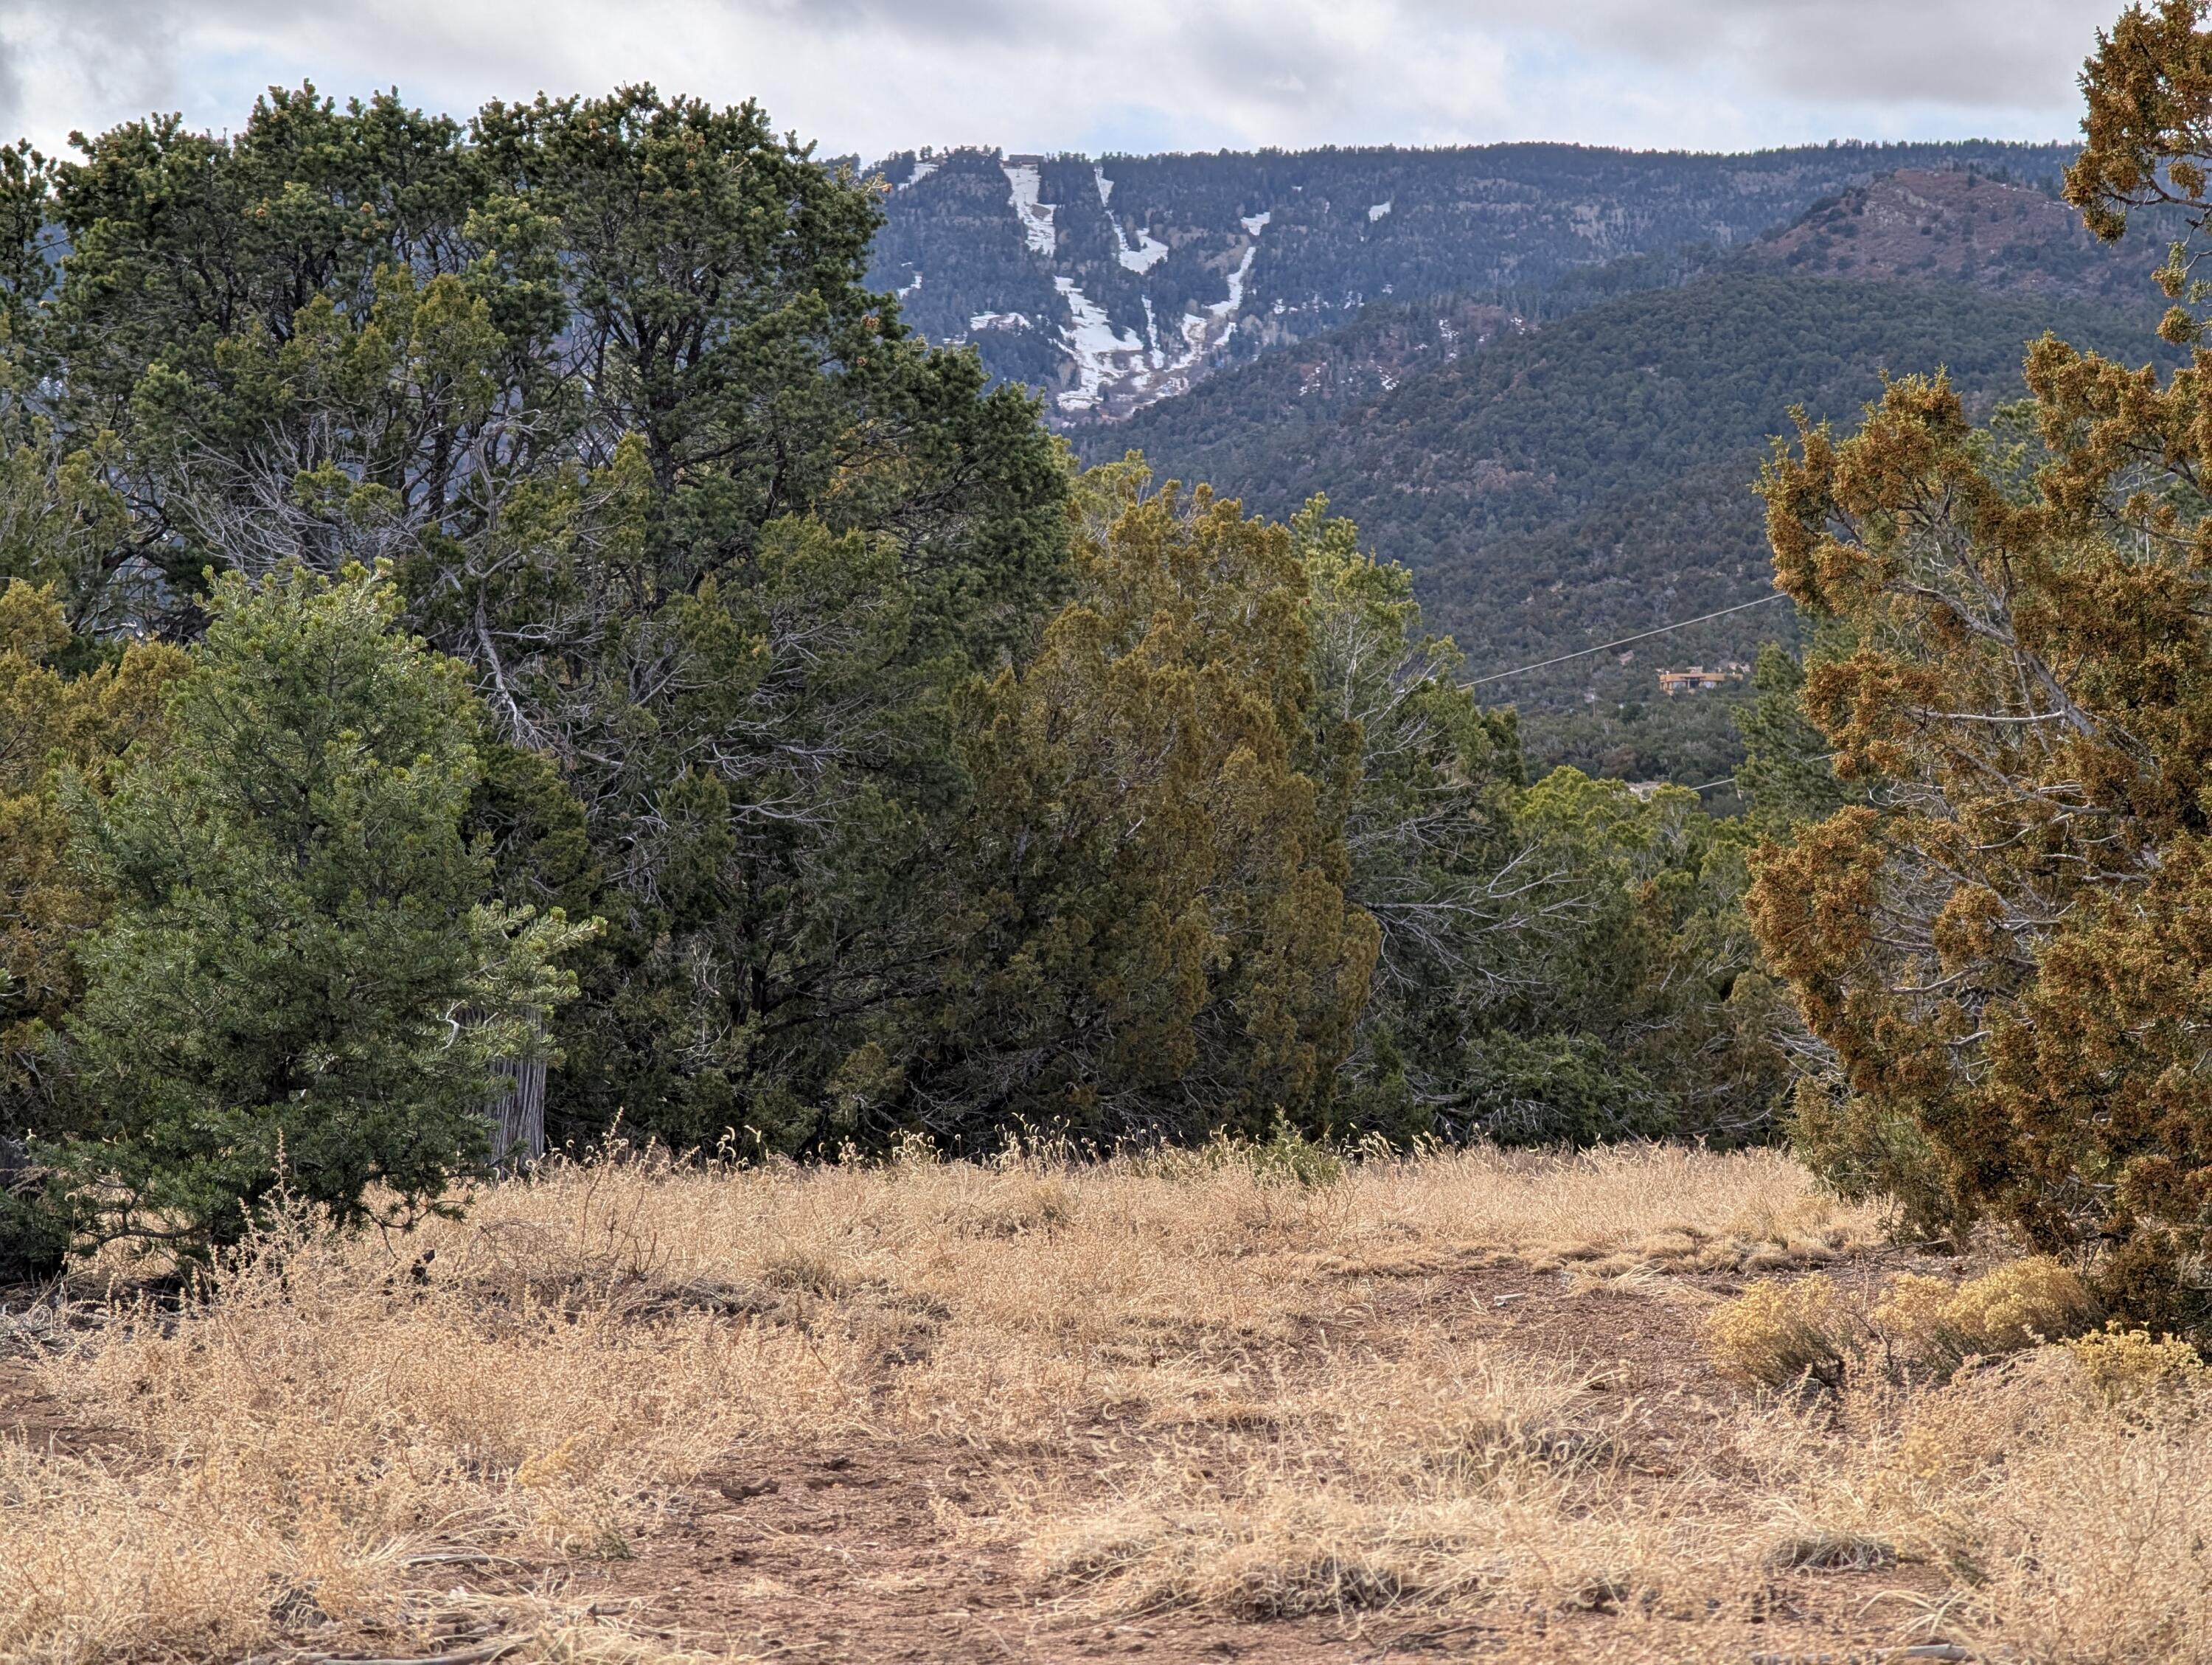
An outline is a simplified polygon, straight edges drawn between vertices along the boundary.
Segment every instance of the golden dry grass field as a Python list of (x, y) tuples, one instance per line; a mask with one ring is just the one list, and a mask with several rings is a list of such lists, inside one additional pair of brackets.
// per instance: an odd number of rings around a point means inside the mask
[[(99, 1294), (87, 1272), (68, 1297), (7, 1308), (0, 1348), (0, 1659), (52, 1665), (179, 1660), (848, 1661), (1869, 1661), (1901, 1656), (2120, 1665), (2212, 1659), (2212, 1402), (2185, 1359), (2123, 1392), (2082, 1349), (2038, 1344), (1940, 1370), (1857, 1354), (1836, 1388), (1758, 1389), (1715, 1368), (1802, 1320), (1889, 1336), (1880, 1315), (1942, 1310), (1966, 1267), (1885, 1247), (1875, 1216), (1825, 1199), (1786, 1158), (1659, 1148), (1570, 1158), (1474, 1152), (1287, 1171), (1294, 1164), (1231, 1151), (1087, 1165), (1048, 1159), (716, 1170), (638, 1161), (570, 1164), (477, 1194), (465, 1218), (392, 1239), (278, 1232), (187, 1303)], [(1734, 1331), (1710, 1316), (1750, 1285)]]

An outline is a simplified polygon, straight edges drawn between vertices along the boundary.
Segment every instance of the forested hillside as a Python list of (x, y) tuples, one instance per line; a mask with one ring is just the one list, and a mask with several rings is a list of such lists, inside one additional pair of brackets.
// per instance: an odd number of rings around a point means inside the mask
[[(2027, 343), (2047, 330), (2137, 361), (2164, 352), (2144, 319), (2057, 297), (1992, 295), (1962, 287), (1729, 273), (1618, 301), (1440, 361), (1390, 388), (1318, 373), (1334, 343), (1386, 331), (1383, 318), (1237, 368), (1182, 398), (1078, 440), (1088, 456), (1139, 447), (1163, 473), (1210, 481), (1263, 513), (1285, 513), (1319, 491), (1413, 574), (1432, 621), (1459, 641), (1474, 675), (1522, 665), (1771, 593), (1758, 503), (1751, 490), (1771, 436), (1787, 432), (1793, 404), (1820, 420), (1846, 420), (1880, 392), (1882, 375), (1944, 365), (1980, 411), (2024, 392), (2019, 372)], [(1577, 762), (1629, 778), (1716, 779), (1740, 756), (1732, 728), (1707, 708), (1656, 709), (1656, 665), (1750, 657), (1760, 639), (1790, 635), (1790, 610), (1777, 606), (1510, 682), (1492, 696), (1518, 703), (1533, 757)]]
[(1554, 311), (1559, 289), (1591, 268), (1610, 264), (1615, 283), (1650, 288), (1745, 246), (1816, 204), (1894, 169), (1971, 169), (2053, 191), (2069, 147), (1966, 143), (1944, 144), (1832, 145), (1736, 155), (1638, 153), (1560, 144), (1140, 156), (1021, 156), (981, 149), (899, 154), (869, 171), (884, 191), (884, 223), (872, 251), (868, 283), (900, 296), (906, 320), (934, 342), (974, 341), (991, 373), (1040, 389), (1054, 421), (1076, 424), (1120, 415), (1184, 391), (1221, 367), (1339, 326), (1376, 303), (1449, 293), (1494, 302), (1528, 319)]
[(1764, 234), (1739, 257), (1744, 265), (1807, 276), (1893, 277), (2094, 301), (2126, 310), (2156, 307), (2160, 301), (2150, 276), (2166, 253), (2166, 239), (2184, 228), (2155, 218), (2121, 246), (2104, 243), (2087, 228), (2075, 210), (2043, 192), (1966, 170), (1901, 169), (1816, 204), (1796, 222)]

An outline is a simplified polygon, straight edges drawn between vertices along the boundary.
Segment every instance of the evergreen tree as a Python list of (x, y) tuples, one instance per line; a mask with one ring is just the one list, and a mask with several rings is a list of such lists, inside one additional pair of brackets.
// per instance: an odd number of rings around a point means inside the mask
[(329, 1207), (340, 1223), (410, 1219), (484, 1152), (494, 1060), (527, 1055), (546, 1016), (574, 987), (553, 962), (586, 933), (556, 912), (538, 918), (488, 900), (489, 860), (465, 837), (462, 820), (479, 777), (477, 711), (461, 667), (397, 631), (399, 599), (390, 586), (356, 570), (330, 581), (298, 570), (255, 587), (233, 575), (210, 593), (210, 628), (170, 700), (163, 746), (133, 761), (105, 804), (80, 784), (71, 795), (81, 859), (115, 908), (82, 951), (88, 987), (67, 1023), (83, 1084), (100, 1111), (95, 1125), (49, 1153), (70, 1188), (82, 1239), (165, 1240), (187, 1253), (234, 1239), (277, 1186)]
[[(1898, 380), (1846, 440), (1808, 423), (1765, 477), (1768, 526), (1778, 581), (1802, 604), (1837, 615), (1856, 632), (1854, 650), (1809, 675), (1804, 701), (1846, 779), (1881, 778), (1883, 789), (1762, 855), (1748, 907), (1768, 957), (1790, 981), (1808, 1024), (1837, 1057), (1844, 1091), (1915, 1126), (1959, 1214), (1996, 1213), (2039, 1249), (2094, 1256), (2104, 1298), (2134, 1321), (2202, 1334), (2212, 1322), (2201, 1270), (2212, 1248), (2212, 1098), (2204, 965), (2212, 958), (2212, 629), (2208, 629), (2204, 356), (2168, 378), (2045, 337), (2027, 359), (2040, 461), (2022, 488), (2016, 449), (1974, 429), (1945, 377)], [(2124, 13), (2084, 72), (2088, 145), (2068, 178), (2067, 195), (2102, 236), (2118, 238), (2136, 206), (2175, 206), (2191, 223), (2161, 279), (2176, 302), (2168, 338), (2201, 340), (2205, 291), (2188, 274), (2211, 219), (2212, 39), (2201, 0), (2166, 0)]]
[(86, 1126), (88, 1109), (55, 1043), (55, 1033), (83, 991), (78, 949), (107, 908), (106, 893), (68, 859), (70, 825), (58, 791), (66, 776), (86, 795), (106, 792), (114, 763), (135, 744), (158, 738), (164, 692), (184, 671), (184, 656), (173, 648), (137, 643), (71, 672), (69, 662), (86, 656), (53, 590), (15, 579), (0, 590), (0, 1283), (46, 1275), (58, 1267), (70, 1243), (69, 1211), (53, 1194), (52, 1176), (28, 1154), (33, 1134), (58, 1135)]
[(1346, 895), (1377, 922), (1381, 946), (1372, 989), (1328, 1115), (1342, 1131), (1549, 1144), (1685, 1133), (1734, 1142), (1765, 1137), (1785, 1079), (1773, 1036), (1784, 1011), (1771, 984), (1756, 972), (1737, 902), (1745, 882), (1741, 838), (1712, 824), (1690, 793), (1674, 789), (1648, 798), (1565, 769), (1527, 788), (1512, 713), (1484, 711), (1456, 679), (1462, 660), (1449, 640), (1425, 635), (1407, 572), (1361, 551), (1356, 528), (1316, 498), (1290, 522), (1307, 580), (1316, 697), (1308, 712), (1310, 768), (1329, 786), (1329, 813), (1340, 818), (1350, 863)]
[(1736, 777), (1739, 791), (1747, 801), (1745, 823), (1761, 836), (1783, 836), (1796, 826), (1822, 820), (1856, 793), (1834, 777), (1827, 740), (1806, 714), (1802, 695), (1807, 672), (1797, 657), (1776, 642), (1765, 642), (1759, 649), (1753, 676), (1755, 701), (1734, 716), (1746, 750)]
[(49, 208), (67, 244), (31, 355), (56, 395), (59, 444), (88, 444), (88, 481), (132, 507), (78, 562), (91, 589), (139, 580), (129, 616), (187, 637), (198, 627), (198, 573), (391, 560), (411, 628), (467, 665), (501, 746), (543, 757), (583, 808), (589, 857), (503, 838), (501, 882), (515, 901), (559, 892), (607, 918), (606, 935), (578, 960), (584, 993), (557, 1020), (572, 1059), (548, 1109), (556, 1133), (592, 1137), (615, 1121), (686, 1145), (750, 1125), (779, 1146), (805, 1142), (823, 1092), (878, 1008), (927, 984), (911, 896), (963, 791), (945, 714), (951, 687), (1028, 646), (1065, 580), (1064, 471), (1021, 394), (989, 392), (972, 354), (930, 351), (860, 280), (878, 213), (874, 194), (775, 132), (757, 106), (721, 108), (630, 87), (604, 98), (489, 106), (466, 127), (383, 97), (341, 108), (308, 89), (270, 94), (234, 137), (193, 133), (173, 119), (129, 124), (88, 140), (83, 161), (22, 173), (9, 203)]
[(1149, 489), (1149, 474), (1133, 459), (1083, 476), (1075, 497), (1077, 595), (1049, 624), (1032, 659), (972, 689), (963, 702), (962, 750), (975, 790), (956, 848), (963, 933), (944, 969), (926, 1040), (901, 1081), (878, 1084), (874, 1092), (935, 1133), (989, 1140), (1020, 1121), (1060, 1126), (1085, 1135), (1200, 1137), (1220, 1127), (1262, 1133), (1279, 1119), (1319, 1127), (1367, 990), (1377, 941), (1373, 920), (1348, 902), (1340, 805), (1307, 769), (1307, 713), (1314, 700), (1304, 574), (1287, 529), (1252, 520), (1205, 490)]

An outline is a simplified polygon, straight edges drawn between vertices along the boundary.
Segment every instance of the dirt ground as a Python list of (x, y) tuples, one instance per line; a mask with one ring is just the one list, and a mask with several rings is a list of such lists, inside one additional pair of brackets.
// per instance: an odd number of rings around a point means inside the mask
[[(466, 1592), (492, 1603), (476, 1626), (447, 1627), (438, 1651), (480, 1656), (503, 1597), (557, 1589), (564, 1599), (623, 1620), (623, 1633), (711, 1657), (791, 1662), (1034, 1662), (1034, 1665), (1137, 1656), (1167, 1665), (1185, 1662), (1656, 1661), (1673, 1658), (1665, 1626), (1631, 1625), (1607, 1591), (1553, 1607), (1522, 1601), (1475, 1618), (1374, 1609), (1286, 1619), (1177, 1609), (1100, 1618), (1025, 1576), (1018, 1554), (958, 1529), (965, 1517), (1043, 1491), (1108, 1493), (1143, 1427), (1101, 1419), (1062, 1443), (1015, 1453), (932, 1440), (766, 1444), (665, 1498), (654, 1526), (615, 1556), (572, 1560), (461, 1556), (436, 1568), (449, 1596)], [(1741, 1279), (1709, 1275), (1576, 1290), (1571, 1273), (1474, 1264), (1364, 1281), (1333, 1320), (1316, 1326), (1300, 1351), (1383, 1350), (1414, 1323), (1439, 1322), (1513, 1356), (1568, 1368), (1635, 1437), (1620, 1456), (1622, 1483), (1654, 1486), (1710, 1462), (1743, 1393), (1717, 1377), (1695, 1326), (1707, 1303), (1736, 1292)], [(1883, 1602), (1922, 1602), (1941, 1582), (1895, 1565), (1878, 1571), (1796, 1570), (1748, 1596), (1739, 1614), (1707, 1614), (1678, 1643), (1705, 1660), (1730, 1632), (1747, 1665), (1830, 1665), (1901, 1657)], [(0, 1431), (37, 1449), (127, 1462), (132, 1443), (124, 1430), (82, 1422), (21, 1364), (0, 1365)], [(1211, 1456), (1226, 1470), (1265, 1428), (1224, 1428)], [(1909, 1257), (1890, 1255), (1860, 1261), (1850, 1274), (1869, 1280)]]
[[(1803, 1665), (1897, 1658), (1894, 1623), (1866, 1616), (1887, 1597), (1915, 1607), (1941, 1583), (1911, 1569), (1793, 1571), (1748, 1597), (1740, 1615), (1706, 1619), (1677, 1656), (1649, 1624), (1622, 1635), (1621, 1613), (1598, 1591), (1587, 1604), (1518, 1605), (1475, 1619), (1373, 1611), (1295, 1619), (1257, 1619), (1174, 1610), (1101, 1619), (1069, 1609), (1024, 1580), (1016, 1556), (969, 1546), (946, 1522), (985, 1499), (1069, 1482), (1105, 1489), (1132, 1434), (1108, 1422), (1060, 1446), (1012, 1457), (937, 1443), (777, 1449), (709, 1475), (687, 1516), (632, 1547), (633, 1559), (599, 1565), (584, 1586), (673, 1641), (747, 1657), (808, 1662), (1069, 1662), (1140, 1656), (1164, 1665), (1233, 1660), (1295, 1662), (1471, 1659), (1560, 1662), (1713, 1657), (1722, 1628), (1735, 1633), (1747, 1665)], [(1667, 1287), (1571, 1294), (1565, 1274), (1470, 1267), (1406, 1279), (1356, 1305), (1311, 1345), (1337, 1348), (1382, 1346), (1414, 1316), (1443, 1320), (1516, 1356), (1568, 1365), (1638, 1431), (1624, 1479), (1656, 1486), (1708, 1459), (1741, 1393), (1716, 1377), (1694, 1327), (1703, 1304), (1682, 1299), (1685, 1289), (1720, 1298), (1735, 1291), (1739, 1280), (1707, 1277)]]
[[(1372, 1611), (1289, 1619), (1173, 1610), (1101, 1619), (1066, 1607), (1024, 1579), (1016, 1556), (970, 1547), (946, 1522), (984, 1500), (1055, 1485), (1108, 1489), (1133, 1431), (1103, 1422), (1062, 1445), (1014, 1456), (929, 1444), (778, 1449), (711, 1474), (688, 1516), (633, 1546), (633, 1559), (598, 1568), (588, 1587), (672, 1640), (747, 1657), (808, 1662), (1069, 1662), (1139, 1656), (1167, 1665), (1232, 1660), (1297, 1662), (1473, 1659), (1545, 1662), (1709, 1659), (1723, 1647), (1749, 1665), (1829, 1665), (1900, 1657), (1885, 1598), (1916, 1609), (1942, 1582), (1917, 1569), (1793, 1571), (1747, 1596), (1739, 1614), (1708, 1616), (1670, 1644), (1666, 1626), (1630, 1626), (1604, 1592), (1555, 1607), (1523, 1602), (1475, 1618)], [(1383, 1349), (1417, 1319), (1442, 1321), (1511, 1355), (1569, 1367), (1637, 1431), (1622, 1479), (1653, 1486), (1708, 1461), (1742, 1393), (1716, 1376), (1696, 1328), (1705, 1302), (1735, 1293), (1741, 1279), (1705, 1277), (1594, 1292), (1572, 1292), (1571, 1274), (1469, 1267), (1399, 1279), (1346, 1304), (1340, 1318), (1310, 1340), (1315, 1349)], [(1911, 1258), (1888, 1255), (1852, 1269), (1866, 1279)], [(1224, 1467), (1240, 1457), (1225, 1439), (1218, 1459)]]

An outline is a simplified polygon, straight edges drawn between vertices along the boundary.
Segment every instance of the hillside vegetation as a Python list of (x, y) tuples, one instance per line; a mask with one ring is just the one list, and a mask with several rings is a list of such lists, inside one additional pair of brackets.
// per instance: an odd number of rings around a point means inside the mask
[(1746, 264), (1811, 276), (1899, 278), (1929, 283), (1956, 281), (1990, 290), (2044, 294), (2140, 311), (2155, 305), (2149, 274), (2165, 258), (2165, 246), (2148, 227), (2124, 246), (2104, 243), (2083, 224), (2077, 211), (2054, 197), (1965, 170), (1900, 169), (1816, 204), (1798, 220), (1764, 234), (1741, 257)]
[[(1467, 295), (1531, 319), (1601, 296), (1608, 284), (1653, 287), (1793, 220), (1811, 205), (1894, 169), (1972, 168), (2053, 190), (2070, 147), (1977, 143), (1828, 146), (1728, 155), (1642, 153), (1561, 144), (1138, 156), (1014, 156), (981, 149), (897, 155), (870, 170), (884, 188), (884, 223), (867, 269), (870, 285), (898, 294), (906, 319), (932, 342), (974, 342), (988, 370), (1042, 392), (1049, 420), (1078, 425), (1176, 396), (1222, 368), (1355, 320), (1366, 307), (1442, 294)], [(1594, 293), (1583, 286), (1595, 267), (1612, 274)]]
[[(1751, 489), (1772, 436), (1788, 431), (1793, 406), (1820, 421), (1848, 421), (1881, 390), (1883, 375), (1943, 367), (1978, 412), (2026, 392), (2019, 369), (2027, 342), (2048, 331), (2131, 361), (2170, 355), (2142, 317), (2056, 297), (1987, 294), (1961, 286), (1724, 273), (1602, 305), (1412, 370), (1397, 387), (1372, 392), (1346, 378), (1312, 374), (1335, 337), (1285, 350), (1081, 441), (1087, 455), (1138, 447), (1164, 475), (1208, 480), (1263, 513), (1284, 513), (1318, 491), (1411, 571), (1431, 618), (1460, 643), (1474, 675), (1531, 663), (1771, 593), (1760, 505)], [(1622, 706), (1651, 707), (1656, 664), (1748, 660), (1762, 638), (1796, 639), (1788, 608), (1749, 613), (1644, 646), (1626, 664), (1601, 656), (1502, 685), (1490, 696), (1518, 703), (1532, 755), (1629, 776), (1698, 782), (1729, 774), (1740, 752), (1725, 726), (1673, 726), (1656, 732)]]

